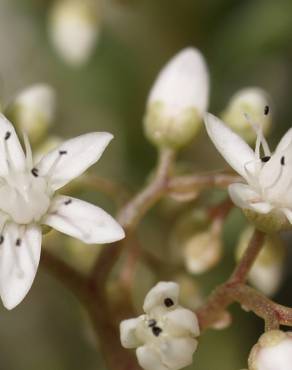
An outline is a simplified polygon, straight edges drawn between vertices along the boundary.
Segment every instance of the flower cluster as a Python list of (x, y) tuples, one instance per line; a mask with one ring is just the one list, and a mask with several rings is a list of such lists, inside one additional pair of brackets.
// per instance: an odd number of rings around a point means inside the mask
[(199, 336), (200, 332), (196, 315), (191, 311), (182, 307), (178, 304), (179, 288), (178, 284), (171, 282), (160, 282), (153, 288), (149, 292), (145, 298), (143, 309), (145, 314), (133, 319), (123, 321), (120, 326), (121, 340), (122, 345), (126, 348), (137, 348), (136, 353), (139, 364), (146, 370), (178, 370), (192, 363), (192, 356), (197, 347), (197, 341), (195, 338)]

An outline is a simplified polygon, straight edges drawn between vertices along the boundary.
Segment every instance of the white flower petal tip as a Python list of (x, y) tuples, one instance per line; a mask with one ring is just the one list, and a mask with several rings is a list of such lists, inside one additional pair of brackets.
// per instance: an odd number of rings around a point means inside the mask
[(85, 202), (75, 198), (63, 196), (56, 196), (54, 199), (46, 217), (43, 221), (43, 223), (56, 229), (64, 233), (74, 237), (88, 244), (98, 244), (111, 243), (123, 239), (125, 235), (124, 231), (120, 225), (108, 214), (102, 209), (87, 202)]
[(88, 0), (60, 0), (55, 2), (54, 6), (52, 8), (49, 20), (49, 32), (52, 42), (62, 59), (67, 63), (73, 67), (79, 67), (85, 64), (89, 59), (92, 54), (100, 32), (100, 16), (97, 2)]
[(137, 327), (140, 321), (140, 318), (133, 318), (135, 319), (130, 319), (122, 321), (120, 324), (120, 333), (121, 343), (124, 348), (135, 348), (139, 346), (141, 344), (137, 337), (136, 332)]
[(173, 57), (163, 69), (160, 73), (150, 93), (148, 103), (160, 101), (168, 105), (170, 110), (173, 109), (174, 112), (178, 110), (190, 107), (194, 107), (201, 115), (207, 110), (209, 95), (209, 78), (206, 63), (201, 53), (197, 49), (191, 48), (186, 48)]
[(40, 174), (47, 174), (53, 166), (54, 170), (51, 175), (51, 187), (56, 190), (64, 186), (74, 178), (79, 176), (91, 166), (98, 161), (111, 140), (113, 139), (113, 135), (106, 132), (96, 132), (92, 133), (88, 133), (66, 141), (64, 143), (54, 150), (45, 155), (36, 166)]
[(278, 330), (273, 330), (265, 333), (261, 336), (257, 344), (253, 348), (250, 354), (248, 362), (249, 366), (249, 370), (290, 370), (292, 362), (292, 332), (285, 332)]
[(145, 298), (143, 309), (145, 312), (149, 312), (154, 306), (163, 306), (166, 304), (166, 300), (171, 300), (173, 303), (173, 305), (176, 305), (178, 301), (179, 291), (179, 286), (177, 283), (171, 282), (159, 282), (158, 284), (151, 289), (148, 293)]
[(2, 236), (2, 248), (0, 278), (0, 290), (2, 302), (6, 308), (10, 310), (16, 307), (25, 297), (30, 289), (36, 274), (40, 258), (41, 244), (41, 228), (34, 226), (30, 226), (23, 232), (20, 227), (15, 224), (8, 224), (5, 229)]
[(193, 355), (197, 348), (198, 342), (196, 339), (200, 333), (199, 325), (197, 317), (193, 312), (178, 305), (178, 298), (179, 288), (178, 284), (171, 282), (160, 282), (153, 288), (149, 292), (145, 298), (144, 305), (145, 315), (142, 315), (137, 318), (123, 321), (120, 325), (120, 334), (123, 347), (128, 348), (137, 348), (136, 353), (138, 361), (141, 367), (146, 370), (178, 370), (191, 364)]
[(204, 116), (205, 124), (206, 128), (209, 136), (215, 146), (219, 152), (231, 167), (243, 177), (246, 178), (248, 177), (246, 166), (247, 163), (251, 163), (255, 161), (255, 155), (252, 149), (245, 143), (241, 137), (236, 134), (230, 129), (218, 118), (209, 113)]

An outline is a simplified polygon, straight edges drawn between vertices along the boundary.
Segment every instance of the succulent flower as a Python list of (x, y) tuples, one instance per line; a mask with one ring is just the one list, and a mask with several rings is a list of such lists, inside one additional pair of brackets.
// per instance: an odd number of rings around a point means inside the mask
[(145, 298), (143, 309), (145, 314), (133, 319), (126, 320), (121, 322), (120, 327), (121, 343), (126, 348), (137, 348), (136, 353), (140, 366), (146, 370), (177, 370), (189, 365), (192, 363), (192, 357), (197, 347), (197, 341), (195, 338), (199, 336), (200, 332), (197, 318), (195, 314), (191, 311), (182, 307), (178, 304), (179, 288), (178, 284), (171, 282), (160, 282), (153, 288), (149, 292)]

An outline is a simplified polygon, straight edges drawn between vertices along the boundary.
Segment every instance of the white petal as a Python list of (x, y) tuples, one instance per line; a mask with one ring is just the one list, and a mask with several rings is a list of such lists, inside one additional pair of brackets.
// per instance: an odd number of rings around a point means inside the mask
[(108, 214), (102, 209), (87, 202), (75, 198), (63, 196), (60, 195), (55, 197), (46, 217), (42, 222), (64, 233), (79, 239), (88, 244), (95, 244), (110, 243), (124, 238), (125, 234), (121, 226)]
[(192, 335), (196, 337), (199, 336), (200, 332), (198, 320), (196, 315), (190, 310), (180, 307), (178, 308), (166, 313), (165, 317), (166, 327), (166, 331), (171, 335), (179, 336), (184, 335)]
[(164, 300), (168, 298), (172, 300), (173, 304), (176, 305), (178, 300), (179, 290), (179, 286), (177, 283), (171, 282), (160, 282), (154, 286), (148, 293), (145, 298), (143, 308), (145, 312), (149, 312), (150, 310), (156, 306), (161, 306), (165, 307), (165, 305)]
[(292, 145), (292, 128), (290, 128), (285, 134), (280, 141), (277, 147), (275, 152), (278, 153), (282, 152), (286, 150), (291, 143)]
[(237, 206), (244, 209), (250, 209), (251, 207), (251, 202), (258, 202), (261, 200), (258, 194), (248, 185), (239, 183), (234, 183), (236, 184), (232, 184), (228, 187), (228, 191), (231, 199), (235, 204)]
[(269, 213), (273, 208), (273, 207), (270, 203), (264, 202), (257, 202), (259, 203), (254, 203), (250, 205), (251, 209), (255, 211), (256, 212), (260, 213), (265, 214)]
[(0, 272), (0, 288), (1, 298), (5, 307), (8, 309), (12, 309), (22, 301), (30, 289), (36, 274), (40, 258), (41, 246), (41, 231), (39, 227), (32, 225), (28, 225), (23, 233), (21, 229), (25, 227), (10, 223), (6, 226), (3, 233), (4, 239), (0, 252), (1, 267)]
[(281, 209), (282, 211), (285, 215), (290, 223), (292, 224), (292, 210), (291, 210), (287, 208), (283, 208)]
[[(0, 113), (0, 176), (5, 176), (8, 172), (9, 168), (14, 169), (20, 171), (24, 170), (26, 164), (25, 160), (25, 156), (14, 128), (12, 124), (6, 119), (4, 115)], [(5, 140), (5, 137), (9, 139)]]
[(168, 106), (173, 112), (175, 114), (182, 109), (193, 107), (202, 115), (207, 109), (209, 94), (209, 78), (206, 64), (202, 54), (196, 49), (192, 48), (188, 48), (183, 50), (170, 60), (170, 61), (161, 71), (150, 93), (148, 103), (158, 102), (162, 102)]
[(175, 338), (168, 338), (160, 343), (160, 352), (162, 361), (165, 365), (171, 369), (180, 369), (189, 365), (192, 363), (193, 359), (192, 357), (197, 348), (198, 342), (194, 339), (186, 337), (179, 337)]
[(170, 368), (164, 365), (161, 361), (158, 351), (151, 346), (149, 345), (144, 345), (146, 346), (139, 347), (136, 351), (138, 362), (141, 367), (146, 370), (169, 370)]
[(243, 141), (241, 137), (236, 134), (230, 129), (218, 118), (211, 114), (205, 114), (205, 123), (208, 134), (217, 149), (223, 157), (235, 171), (239, 173), (243, 177), (248, 181), (248, 175), (246, 171), (245, 166), (252, 163), (255, 159), (255, 155), (252, 149)]
[(41, 176), (44, 176), (49, 173), (50, 175), (50, 183), (53, 190), (57, 190), (69, 182), (74, 178), (80, 175), (89, 167), (94, 164), (98, 160), (113, 137), (111, 134), (103, 132), (96, 132), (83, 135), (66, 141), (56, 149), (50, 152), (45, 156), (41, 160), (36, 166)]
[(140, 318), (133, 318), (135, 319), (130, 319), (122, 321), (120, 324), (120, 337), (122, 346), (126, 348), (135, 348), (141, 345), (141, 344), (136, 335), (136, 330), (137, 326), (140, 321)]

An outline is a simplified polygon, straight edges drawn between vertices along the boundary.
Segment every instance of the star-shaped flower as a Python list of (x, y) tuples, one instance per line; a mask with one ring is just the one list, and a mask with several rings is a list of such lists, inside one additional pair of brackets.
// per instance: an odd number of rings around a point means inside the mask
[(21, 302), (30, 289), (37, 271), (40, 258), (42, 234), (41, 225), (47, 225), (89, 244), (114, 242), (124, 237), (124, 231), (116, 221), (102, 209), (83, 201), (71, 197), (55, 194), (56, 191), (81, 174), (98, 160), (112, 138), (112, 134), (101, 132), (96, 132), (83, 135), (67, 141), (43, 157), (38, 164), (33, 164), (31, 149), (27, 137), (24, 136), (26, 153), (24, 153), (13, 126), (4, 116), (0, 114), (0, 295), (5, 307), (11, 309)]
[(189, 365), (192, 363), (192, 356), (197, 347), (197, 341), (195, 338), (199, 336), (200, 332), (196, 315), (191, 311), (178, 305), (179, 285), (172, 282), (160, 282), (155, 287), (150, 290), (145, 299), (143, 308), (146, 314), (140, 316), (136, 318), (123, 321), (120, 326), (121, 340), (122, 345), (126, 348), (137, 348), (136, 353), (140, 366), (146, 370), (177, 370)]
[(268, 215), (270, 220), (269, 227), (275, 229), (287, 224), (287, 220), (292, 224), (292, 179), (291, 175), (292, 163), (292, 129), (288, 130), (279, 143), (274, 153), (271, 152), (267, 143), (262, 133), (260, 126), (254, 125), (257, 135), (255, 150), (252, 150), (248, 144), (239, 136), (231, 130), (219, 119), (211, 114), (207, 114), (205, 118), (205, 122), (208, 134), (217, 149), (229, 164), (247, 183), (236, 183), (229, 186), (229, 194), (234, 203), (239, 207), (254, 214)]

